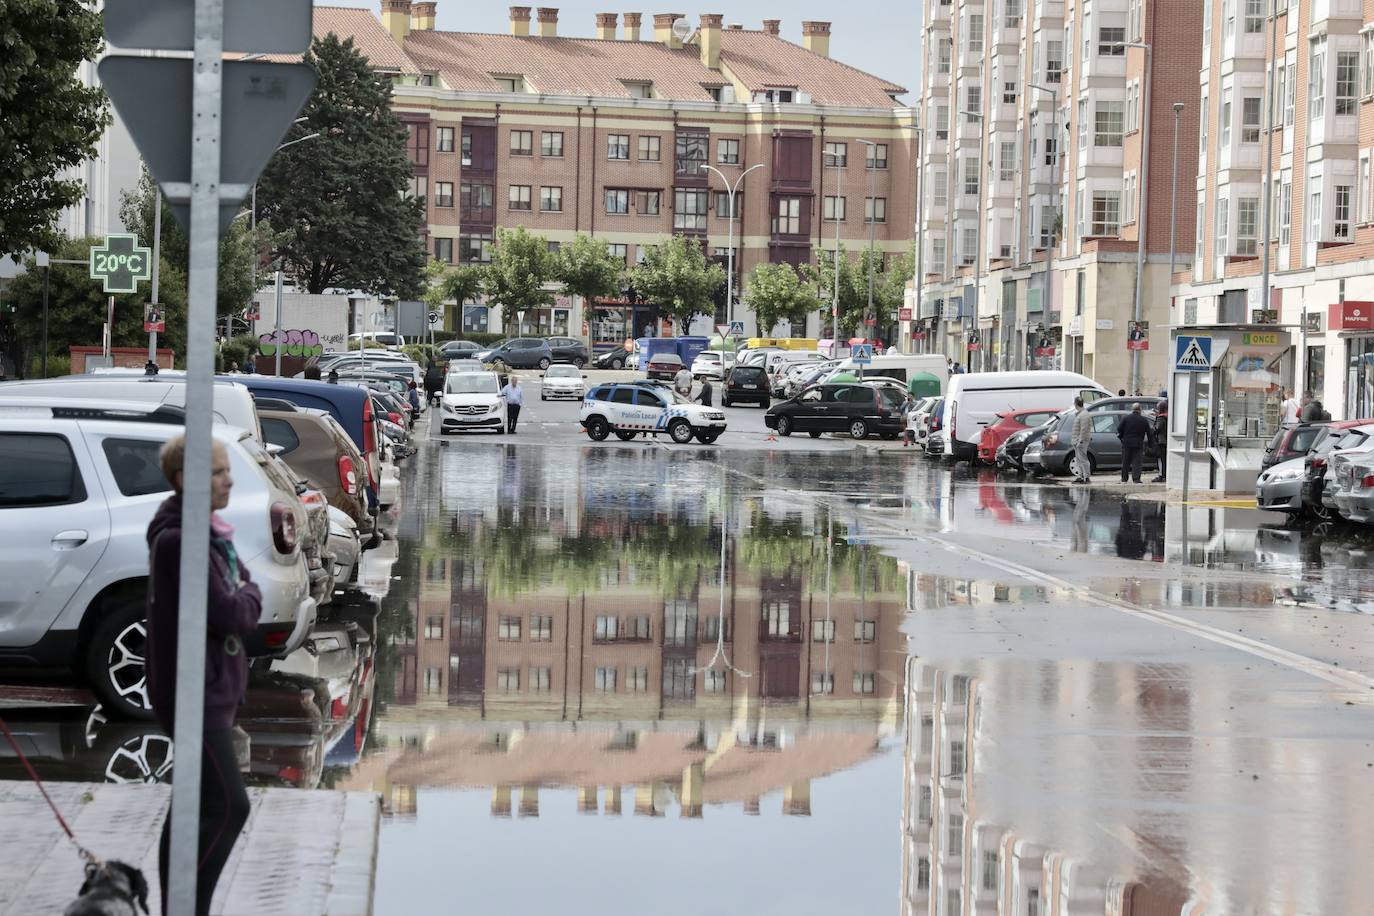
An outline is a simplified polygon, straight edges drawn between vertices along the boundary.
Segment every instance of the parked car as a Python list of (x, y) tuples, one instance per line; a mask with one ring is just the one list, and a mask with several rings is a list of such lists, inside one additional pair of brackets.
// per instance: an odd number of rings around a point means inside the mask
[(997, 415), (996, 422), (984, 429), (978, 443), (978, 461), (983, 464), (992, 465), (996, 464), (997, 452), (1001, 445), (1014, 433), (1025, 429), (1037, 427), (1056, 418), (1062, 409), (1048, 409), (1038, 408), (1016, 410)]
[(722, 386), (721, 403), (726, 407), (743, 402), (758, 404), (766, 409), (771, 403), (768, 378), (762, 366), (755, 364), (737, 364), (729, 370)]
[(1019, 473), (1027, 471), (1023, 458), (1026, 452), (1033, 444), (1037, 445), (1051, 426), (1052, 421), (1036, 427), (1025, 429), (1014, 433), (1003, 442), (996, 452), (996, 465), (999, 469), (1012, 470)]
[(499, 433), (505, 432), (507, 422), (506, 401), (500, 394), (501, 387), (497, 374), (487, 371), (452, 372), (446, 378), (440, 406), (440, 435), (461, 430), (494, 429)]
[(553, 363), (569, 363), (580, 369), (589, 361), (590, 355), (586, 344), (577, 339), (569, 337), (549, 337), (548, 341), (552, 354)]
[(819, 384), (832, 370), (836, 364), (833, 360), (819, 363), (806, 363), (788, 367), (782, 396), (788, 398), (794, 397), (803, 390), (815, 384)]
[(983, 430), (994, 421), (997, 414), (1019, 408), (1069, 408), (1078, 396), (1088, 403), (1109, 396), (1108, 392), (1091, 379), (1077, 373), (1045, 370), (1037, 371), (965, 373), (949, 377), (945, 395), (945, 424), (949, 453), (957, 460), (972, 458), (976, 453), (977, 442)]
[(929, 457), (942, 457), (946, 451), (943, 420), (944, 414), (945, 399), (942, 397), (936, 401), (926, 418), (925, 423), (926, 434), (925, 441), (925, 454)]
[(484, 348), (474, 341), (464, 340), (454, 340), (443, 343), (438, 349), (442, 359), (449, 360), (467, 358), (475, 358), (475, 354)]
[(354, 333), (349, 335), (349, 343), (360, 343), (365, 339), (376, 344), (381, 344), (384, 348), (396, 349), (407, 344), (406, 338), (392, 332), (372, 332), (370, 333)]
[(942, 399), (943, 398), (932, 396), (919, 401), (916, 409), (915, 426), (915, 446), (924, 449), (929, 438), (931, 421)]
[(670, 391), (643, 385), (625, 384), (598, 385), (589, 392), (581, 410), (579, 422), (593, 441), (602, 441), (613, 432), (621, 440), (628, 441), (638, 435), (655, 435), (667, 433), (676, 444), (688, 444), (694, 436), (701, 444), (711, 444), (726, 430), (725, 414), (714, 408), (693, 403)]
[(1329, 458), (1332, 453), (1346, 449), (1362, 447), (1374, 437), (1374, 422), (1367, 420), (1328, 423), (1304, 459), (1304, 477), (1301, 491), (1303, 511), (1323, 521), (1332, 518), (1332, 512), (1323, 502)]
[(490, 348), (477, 352), (477, 360), (502, 372), (509, 368), (522, 369), (546, 369), (553, 361), (553, 352), (548, 342), (541, 338), (511, 338), (499, 342)]
[(566, 364), (553, 364), (542, 375), (540, 399), (545, 400), (560, 398), (582, 400), (585, 394), (585, 376), (578, 365)]
[(1363, 524), (1374, 522), (1374, 452), (1363, 451), (1355, 453), (1362, 456), (1345, 464), (1344, 478), (1336, 495), (1337, 508), (1342, 516), (1350, 521)]
[(1281, 426), (1266, 448), (1264, 457), (1261, 464), (1261, 470), (1265, 470), (1278, 464), (1304, 457), (1311, 449), (1327, 425), (1326, 423), (1308, 423)]
[(722, 380), (726, 371), (733, 365), (733, 357), (725, 351), (719, 350), (706, 350), (697, 355), (692, 364), (691, 369), (694, 379), (711, 379)]
[(1293, 458), (1264, 468), (1256, 479), (1256, 502), (1259, 509), (1282, 512), (1294, 517), (1302, 512), (1302, 490), (1305, 473), (1305, 456)]
[[(184, 410), (146, 402), (53, 399), (41, 407), (30, 400), (5, 398), (0, 391), (0, 579), (11, 586), (0, 591), (0, 667), (69, 667), (89, 682), (107, 708), (123, 717), (151, 717), (143, 664), (148, 563), (147, 526), (171, 489), (161, 472), (158, 457), (163, 444), (184, 429)], [(293, 487), (272, 473), (270, 456), (249, 432), (216, 423), (212, 433), (228, 452), (235, 487), (224, 517), (234, 527), (237, 552), (263, 593), (259, 632), (245, 645), (251, 655), (285, 655), (303, 643), (317, 613), (301, 542), (307, 515)], [(18, 587), (19, 582), (41, 584), (37, 588)]]
[(631, 351), (619, 346), (597, 356), (593, 361), (594, 368), (602, 369), (620, 370), (629, 365), (636, 365), (638, 358), (638, 344), (633, 344)]
[(364, 462), (356, 446), (330, 414), (323, 410), (299, 407), (286, 401), (261, 399), (258, 408), (265, 439), (270, 444), (281, 448), (280, 456), (313, 487), (323, 492), (329, 504), (345, 513), (353, 522), (366, 542), (371, 540), (375, 521), (368, 511)]
[(646, 371), (647, 377), (653, 379), (672, 380), (684, 366), (682, 358), (674, 353), (657, 353), (650, 357)]
[(797, 397), (770, 407), (764, 419), (765, 425), (776, 430), (780, 436), (789, 436), (793, 431), (806, 432), (816, 439), (825, 432), (847, 432), (853, 439), (861, 440), (874, 433), (890, 439), (896, 439), (904, 425), (898, 407), (881, 387), (856, 383), (825, 383), (806, 390)]
[(1355, 447), (1333, 451), (1328, 458), (1326, 481), (1322, 496), (1323, 505), (1330, 511), (1331, 515), (1345, 515), (1342, 502), (1348, 495), (1354, 483), (1354, 468), (1367, 459), (1374, 457), (1374, 442), (1367, 442)]
[[(1087, 476), (1078, 474), (1076, 454), (1072, 444), (1073, 432), (1069, 425), (1076, 422), (1073, 411), (1065, 411), (1054, 421), (1055, 425), (1040, 441), (1040, 467), (1044, 472), (1057, 475), (1070, 474), (1086, 477), (1096, 470), (1120, 469), (1124, 452), (1116, 433), (1120, 422), (1132, 412), (1128, 410), (1103, 410), (1089, 412), (1093, 426), (1088, 455), (1090, 466)], [(1157, 467), (1157, 461), (1147, 447), (1142, 466), (1151, 469)], [(1154, 412), (1143, 413), (1147, 420), (1153, 420)]]

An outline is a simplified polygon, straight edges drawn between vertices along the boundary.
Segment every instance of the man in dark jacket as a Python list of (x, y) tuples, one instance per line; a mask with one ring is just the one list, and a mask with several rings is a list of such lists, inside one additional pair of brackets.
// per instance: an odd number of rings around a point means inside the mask
[(444, 372), (432, 359), (428, 365), (424, 378), (424, 384), (427, 402), (432, 405), (437, 403), (444, 384)]
[[(232, 541), (233, 529), (217, 515), (212, 515), (208, 578), (206, 659), (196, 914), (208, 914), (217, 881), (251, 809), (239, 770), (232, 735), (236, 713), (246, 690), (248, 666), (243, 640), (258, 627), (262, 603), (260, 591), (239, 559)], [(175, 715), (183, 474), (185, 451), (185, 438), (179, 435), (162, 447), (161, 469), (175, 491), (159, 508), (147, 530), (150, 558), (147, 604), (146, 673), (148, 695), (159, 724), (172, 735)], [(228, 455), (223, 445), (215, 441), (212, 461), (211, 510), (225, 509), (233, 483)], [(166, 912), (171, 814), (164, 823), (159, 852), (159, 875)]]
[(1158, 465), (1158, 475), (1150, 482), (1157, 483), (1165, 482), (1167, 477), (1168, 447), (1168, 402), (1166, 398), (1157, 404), (1153, 427), (1153, 442)]
[(702, 405), (708, 407), (713, 406), (713, 390), (711, 385), (709, 379), (703, 379), (702, 386), (698, 396), (696, 400)]
[(1118, 437), (1122, 444), (1121, 482), (1126, 482), (1129, 476), (1136, 483), (1142, 483), (1142, 469), (1144, 450), (1148, 440), (1154, 436), (1149, 421), (1143, 416), (1140, 404), (1133, 404), (1132, 412), (1121, 420), (1118, 427)]

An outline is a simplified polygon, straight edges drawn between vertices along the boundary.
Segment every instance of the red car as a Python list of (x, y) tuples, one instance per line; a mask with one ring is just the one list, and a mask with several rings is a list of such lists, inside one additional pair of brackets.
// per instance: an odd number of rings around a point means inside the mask
[(979, 439), (977, 457), (979, 462), (989, 465), (995, 465), (997, 448), (1015, 433), (1023, 429), (1037, 427), (1055, 418), (1062, 410), (1042, 408), (1017, 410), (997, 415), (997, 421), (983, 430)]

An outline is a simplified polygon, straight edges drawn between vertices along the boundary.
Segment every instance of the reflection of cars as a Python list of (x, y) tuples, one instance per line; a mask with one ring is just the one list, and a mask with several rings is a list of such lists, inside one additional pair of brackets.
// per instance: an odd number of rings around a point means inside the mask
[(789, 436), (793, 431), (806, 432), (816, 439), (824, 432), (847, 432), (853, 439), (863, 439), (875, 433), (889, 439), (897, 437), (903, 427), (899, 408), (901, 395), (890, 394), (890, 389), (866, 384), (826, 383), (806, 390), (797, 397), (770, 407), (764, 419), (765, 424), (783, 436)]
[(1257, 507), (1264, 510), (1279, 511), (1295, 515), (1302, 511), (1302, 487), (1305, 471), (1305, 458), (1297, 457), (1269, 467), (1262, 471), (1256, 480), (1256, 493)]
[(727, 407), (741, 402), (756, 403), (767, 409), (771, 401), (768, 378), (762, 366), (737, 364), (727, 372), (722, 393), (722, 405)]
[[(1098, 411), (1089, 411), (1093, 431), (1089, 444), (1090, 471), (1121, 468), (1123, 449), (1116, 433), (1120, 423), (1131, 411)], [(1040, 441), (1039, 463), (1042, 470), (1052, 474), (1077, 474), (1077, 460), (1072, 442), (1073, 436), (1072, 424), (1076, 422), (1074, 411), (1066, 411), (1055, 420), (1055, 424)], [(1157, 462), (1147, 444), (1143, 467), (1154, 468)], [(1153, 421), (1154, 412), (1142, 412), (1147, 420)]]
[(552, 337), (547, 339), (552, 353), (553, 362), (568, 362), (580, 369), (588, 360), (589, 356), (587, 346), (582, 341), (569, 337)]
[[(158, 455), (163, 445), (184, 427), (184, 413), (173, 408), (125, 402), (52, 401), (42, 407), (19, 399), (0, 401), (0, 580), (9, 586), (0, 591), (0, 666), (69, 667), (87, 678), (106, 706), (122, 717), (150, 716), (144, 671), (145, 617), (148, 565), (147, 526), (171, 489), (161, 472)], [(307, 516), (292, 482), (249, 432), (216, 424), (213, 435), (227, 449), (234, 481), (234, 494), (222, 516), (235, 527), (236, 551), (263, 593), (262, 614), (257, 635), (247, 643), (250, 654), (285, 654), (300, 645), (315, 620), (316, 608), (302, 546)], [(40, 588), (19, 587), (23, 582), (42, 583)]]
[(1018, 410), (996, 415), (998, 420), (983, 430), (978, 442), (978, 462), (986, 464), (995, 464), (1000, 446), (1013, 434), (1025, 429), (1037, 427), (1054, 419), (1061, 411), (1057, 409), (1039, 409), (1035, 410)]
[(476, 429), (494, 429), (499, 432), (505, 431), (507, 421), (506, 403), (500, 394), (500, 385), (497, 375), (488, 371), (464, 372), (451, 372), (446, 378), (440, 406), (440, 435), (459, 430)]
[(578, 420), (591, 439), (602, 442), (611, 432), (626, 442), (638, 434), (655, 435), (666, 432), (676, 443), (685, 444), (695, 437), (704, 444), (712, 444), (726, 429), (725, 415), (716, 409), (692, 403), (670, 391), (649, 386), (624, 384), (598, 386), (588, 392)]
[(584, 377), (577, 366), (566, 364), (557, 364), (549, 366), (542, 377), (540, 400), (547, 400), (553, 398), (568, 398), (582, 400), (585, 392)]
[(650, 356), (646, 371), (646, 376), (651, 379), (671, 380), (685, 367), (681, 357), (673, 353), (657, 353)]
[(546, 369), (553, 361), (553, 352), (548, 342), (540, 338), (513, 338), (499, 342), (489, 349), (479, 351), (476, 355), (480, 362), (501, 371), (507, 368), (526, 369)]

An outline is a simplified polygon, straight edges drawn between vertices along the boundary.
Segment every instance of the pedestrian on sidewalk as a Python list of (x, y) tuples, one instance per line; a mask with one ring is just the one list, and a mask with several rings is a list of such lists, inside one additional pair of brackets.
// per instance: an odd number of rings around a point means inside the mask
[(1301, 422), (1315, 422), (1319, 418), (1321, 410), (1320, 402), (1315, 401), (1313, 394), (1310, 390), (1304, 393), (1300, 415)]
[(686, 398), (690, 398), (693, 381), (691, 370), (685, 366), (674, 375), (674, 390)]
[(1285, 398), (1281, 403), (1281, 424), (1286, 425), (1294, 425), (1298, 423), (1302, 406), (1290, 388), (1284, 391)]
[(713, 389), (708, 378), (703, 378), (701, 388), (697, 400), (702, 406), (710, 407), (713, 406)]
[(506, 385), (501, 389), (500, 394), (506, 403), (507, 411), (507, 434), (515, 434), (519, 416), (523, 402), (523, 393), (519, 386), (517, 377), (513, 374), (508, 377)]
[(1072, 425), (1072, 443), (1077, 471), (1074, 483), (1090, 483), (1091, 466), (1089, 455), (1089, 449), (1092, 433), (1092, 418), (1086, 409), (1083, 401), (1080, 396), (1074, 400), (1075, 412), (1068, 418)]
[(424, 378), (427, 403), (432, 404), (437, 403), (444, 385), (444, 372), (432, 358), (428, 364)]
[(1138, 484), (1142, 482), (1142, 470), (1144, 451), (1147, 445), (1153, 438), (1153, 430), (1149, 421), (1143, 416), (1141, 405), (1137, 403), (1132, 406), (1132, 411), (1119, 422), (1117, 433), (1122, 449), (1121, 482), (1126, 483), (1129, 476), (1133, 482)]
[(914, 447), (916, 436), (916, 418), (918, 402), (909, 392), (902, 406), (903, 428), (903, 447)]
[[(217, 882), (251, 810), (239, 769), (233, 738), (236, 713), (246, 690), (248, 666), (243, 639), (256, 631), (262, 607), (262, 597), (234, 548), (232, 527), (217, 514), (212, 514), (208, 572), (206, 670), (196, 887), (197, 916), (207, 916)], [(166, 443), (160, 453), (161, 469), (175, 493), (161, 504), (147, 530), (150, 561), (147, 595), (146, 684), (154, 714), (166, 734), (173, 735), (175, 712), (185, 438), (179, 435)], [(217, 440), (212, 447), (211, 511), (225, 509), (233, 485), (228, 454)], [(164, 912), (169, 913), (167, 899), (171, 812), (163, 825), (159, 850), (159, 876)]]
[(1169, 403), (1167, 399), (1162, 399), (1156, 408), (1153, 426), (1153, 440), (1158, 469), (1157, 476), (1152, 479), (1151, 483), (1161, 483), (1166, 482), (1168, 457), (1169, 452), (1168, 429)]

